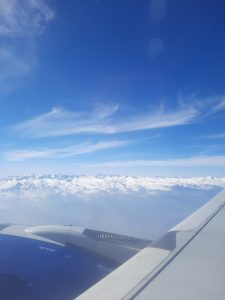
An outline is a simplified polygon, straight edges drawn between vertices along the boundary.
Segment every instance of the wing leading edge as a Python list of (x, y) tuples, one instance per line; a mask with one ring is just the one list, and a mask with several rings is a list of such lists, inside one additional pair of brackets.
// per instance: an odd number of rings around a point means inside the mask
[(182, 222), (173, 228), (159, 240), (149, 245), (110, 274), (77, 298), (77, 299), (82, 300), (96, 299), (101, 300), (106, 299), (110, 300), (129, 299), (151, 299), (158, 300), (171, 299), (176, 300), (185, 299), (189, 300), (200, 299), (204, 300), (213, 299), (225, 299), (225, 287), (224, 283), (225, 279), (225, 190), (218, 195), (193, 214)]

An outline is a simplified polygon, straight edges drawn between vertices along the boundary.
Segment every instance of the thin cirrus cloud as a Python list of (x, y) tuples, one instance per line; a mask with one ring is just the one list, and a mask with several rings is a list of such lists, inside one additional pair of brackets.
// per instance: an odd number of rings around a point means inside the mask
[(40, 34), (45, 30), (46, 24), (54, 18), (54, 14), (53, 10), (48, 7), (44, 1), (40, 0), (0, 0), (0, 35), (4, 37), (8, 37), (12, 38), (17, 37), (23, 37), (32, 36)]
[(58, 136), (63, 136), (81, 134), (112, 134), (124, 132), (129, 132), (150, 129), (176, 126), (191, 123), (200, 113), (192, 107), (183, 108), (175, 111), (167, 112), (162, 108), (155, 112), (151, 112), (137, 116), (125, 117), (122, 118), (115, 113), (118, 112), (119, 105), (113, 106), (102, 108), (102, 111), (95, 110), (92, 112), (73, 112), (65, 110), (61, 108), (53, 108), (50, 112), (42, 114), (32, 119), (16, 125), (13, 129), (22, 136), (33, 138), (51, 137)]
[(225, 133), (216, 133), (218, 134), (214, 134), (208, 135), (202, 138), (211, 139), (224, 139), (225, 137)]
[(192, 105), (180, 105), (176, 110), (167, 110), (162, 106), (156, 110), (134, 115), (121, 115), (119, 110), (120, 108), (118, 104), (112, 105), (102, 105), (91, 111), (80, 111), (76, 112), (66, 110), (60, 107), (54, 108), (49, 112), (37, 116), (31, 119), (18, 124), (12, 128), (15, 132), (21, 136), (32, 138), (37, 138), (63, 136), (82, 134), (113, 134), (125, 132), (131, 132), (150, 129), (170, 127), (184, 125), (199, 121), (202, 118), (214, 113), (217, 113), (225, 108), (223, 104), (223, 99), (215, 97), (207, 107), (202, 105), (197, 99)]
[(10, 84), (11, 84), (17, 80), (17, 79), (26, 77), (29, 73), (31, 69), (31, 65), (30, 65), (25, 61), (22, 59), (18, 58), (18, 56), (10, 50), (6, 48), (0, 48), (0, 83), (3, 84), (3, 82), (6, 86), (10, 80)]
[(217, 155), (219, 156), (195, 156), (187, 158), (178, 159), (156, 160), (137, 160), (123, 161), (109, 162), (94, 164), (90, 164), (86, 166), (91, 167), (107, 167), (111, 168), (118, 167), (122, 168), (131, 167), (150, 167), (148, 166), (157, 167), (204, 167), (202, 166), (211, 167), (225, 167), (225, 156), (221, 155), (221, 156)]
[(224, 98), (222, 99), (221, 100), (214, 108), (214, 111), (217, 112), (225, 109), (225, 98)]
[(58, 158), (69, 157), (87, 153), (90, 153), (98, 151), (112, 148), (121, 147), (127, 145), (133, 141), (122, 141), (114, 140), (112, 141), (104, 141), (93, 143), (86, 143), (80, 144), (73, 146), (61, 148), (33, 149), (27, 150), (11, 150), (3, 153), (3, 155), (7, 161), (23, 161), (28, 159), (49, 158)]
[[(54, 17), (54, 11), (49, 7), (47, 5), (44, 0), (0, 0), (0, 37), (5, 42), (0, 44), (0, 85), (1, 91), (9, 91), (21, 83), (21, 81), (29, 75), (33, 69), (36, 63), (36, 37), (44, 32), (47, 25)], [(22, 51), (21, 45), (24, 45), (24, 50)]]

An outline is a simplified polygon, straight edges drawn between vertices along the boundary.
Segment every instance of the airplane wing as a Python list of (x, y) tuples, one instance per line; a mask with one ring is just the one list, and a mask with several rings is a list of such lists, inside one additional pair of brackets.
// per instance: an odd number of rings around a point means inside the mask
[(161, 238), (154, 242), (129, 236), (84, 228), (58, 225), (34, 226), (10, 224), (0, 224), (0, 299), (9, 300), (40, 300), (70, 300), (75, 298), (79, 300), (92, 300), (147, 299), (160, 300), (169, 299), (178, 300), (225, 299), (225, 190), (184, 221), (173, 228)]
[(225, 191), (223, 191), (197, 211), (178, 225), (173, 228), (159, 240), (152, 243), (82, 294), (75, 299), (80, 300), (96, 300), (143, 299), (162, 300), (166, 299), (179, 300), (209, 300), (213, 299), (220, 300), (225, 300)]

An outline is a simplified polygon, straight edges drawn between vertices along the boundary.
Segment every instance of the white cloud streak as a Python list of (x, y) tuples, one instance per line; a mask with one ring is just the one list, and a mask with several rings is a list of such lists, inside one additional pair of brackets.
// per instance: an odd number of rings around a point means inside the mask
[(176, 109), (168, 110), (162, 105), (156, 110), (149, 110), (145, 113), (132, 115), (128, 117), (125, 114), (121, 115), (119, 109), (120, 108), (118, 104), (110, 105), (98, 105), (97, 108), (92, 111), (78, 111), (80, 112), (69, 111), (59, 107), (53, 108), (50, 112), (44, 113), (24, 122), (17, 124), (13, 129), (22, 136), (34, 138), (61, 136), (84, 134), (111, 134), (159, 128), (163, 128), (184, 125), (199, 121), (199, 119), (205, 118), (214, 113), (217, 113), (225, 109), (224, 102), (224, 98), (218, 97), (211, 98), (204, 102), (203, 99), (193, 99), (193, 95), (190, 96), (192, 104), (187, 105), (185, 102), (189, 103), (185, 97), (182, 102), (181, 96), (178, 99), (179, 105)]
[(19, 124), (14, 127), (14, 130), (21, 135), (32, 138), (50, 137), (92, 133), (93, 134), (111, 134), (158, 128), (169, 127), (187, 124), (192, 122), (200, 113), (193, 107), (180, 108), (175, 111), (166, 111), (162, 108), (155, 112), (149, 111), (148, 113), (130, 117), (122, 116), (115, 116), (115, 114), (119, 108), (118, 104), (113, 106), (102, 106), (101, 109), (94, 110), (93, 112), (81, 112), (77, 113), (68, 111), (61, 108), (55, 108), (51, 111)]
[(73, 146), (62, 148), (47, 149), (25, 150), (11, 150), (3, 153), (4, 156), (6, 160), (11, 161), (23, 161), (28, 159), (49, 158), (56, 158), (69, 157), (87, 153), (90, 153), (102, 150), (108, 149), (125, 146), (126, 145), (132, 142), (133, 141), (118, 141), (114, 140), (116, 141), (105, 141), (93, 143), (85, 143)]
[(19, 85), (31, 72), (36, 64), (36, 37), (44, 32), (47, 25), (54, 17), (54, 12), (45, 4), (44, 0), (0, 0), (0, 39), (1, 37), (0, 46), (0, 84), (1, 92), (10, 91)]
[(224, 139), (225, 137), (225, 133), (217, 133), (219, 134), (214, 134), (206, 136), (205, 138), (206, 138), (209, 139), (207, 138), (218, 139)]
[(46, 5), (44, 1), (40, 0), (0, 0), (0, 35), (6, 37), (14, 38), (15, 37), (24, 37), (37, 35), (43, 32), (47, 23), (52, 20), (54, 16), (54, 12)]
[(124, 168), (129, 167), (184, 167), (205, 167), (203, 166), (209, 167), (207, 166), (214, 167), (225, 167), (225, 156), (221, 155), (221, 156), (217, 155), (219, 156), (197, 156), (186, 158), (179, 159), (159, 160), (134, 160), (126, 161), (108, 162), (96, 164), (90, 164), (86, 166), (93, 167), (107, 167), (111, 168), (118, 167)]
[(31, 69), (31, 64), (27, 62), (23, 58), (19, 58), (17, 53), (13, 53), (13, 51), (3, 47), (2, 49), (0, 46), (0, 85), (1, 89), (6, 90), (8, 90), (13, 86), (17, 85), (18, 81), (25, 77), (30, 73)]
[(225, 98), (222, 98), (214, 107), (214, 109), (213, 107), (214, 112), (218, 112), (224, 110), (225, 110)]

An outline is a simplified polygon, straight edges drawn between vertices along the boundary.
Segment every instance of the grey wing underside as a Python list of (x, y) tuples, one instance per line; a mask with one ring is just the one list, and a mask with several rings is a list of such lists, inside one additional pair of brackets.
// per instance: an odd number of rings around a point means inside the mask
[(97, 300), (141, 299), (145, 299), (162, 300), (166, 299), (181, 300), (185, 299), (190, 300), (207, 300), (212, 299), (221, 300), (225, 300), (225, 190), (181, 223), (176, 226), (160, 239), (145, 248), (91, 288), (76, 299), (82, 300), (99, 299)]

